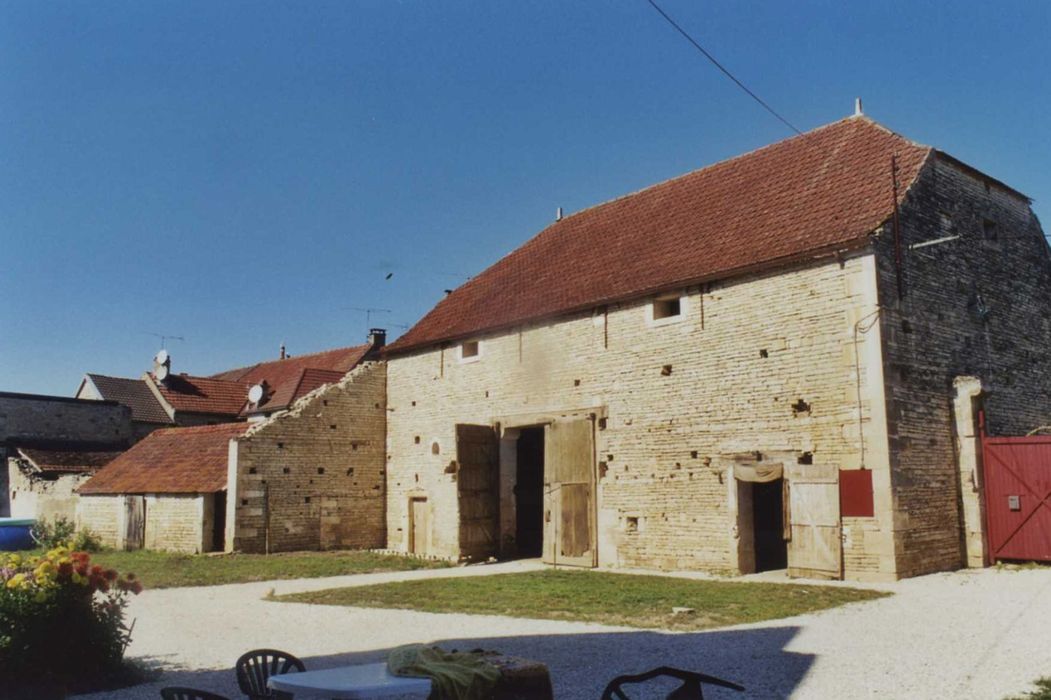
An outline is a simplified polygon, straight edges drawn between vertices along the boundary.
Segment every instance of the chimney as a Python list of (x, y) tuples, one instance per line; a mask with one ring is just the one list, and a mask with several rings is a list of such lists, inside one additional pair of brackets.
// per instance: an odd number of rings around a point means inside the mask
[(854, 116), (863, 116), (862, 101), (861, 97), (856, 97), (855, 101)]
[(556, 221), (561, 221), (563, 218), (563, 211), (562, 207), (557, 207), (556, 214)]
[(369, 330), (368, 339), (368, 344), (374, 349), (382, 348), (385, 344), (386, 340), (386, 333), (385, 329), (377, 328), (373, 328)]
[(283, 342), (280, 346), (279, 357), (280, 361), (286, 359), (286, 347), (284, 343)]

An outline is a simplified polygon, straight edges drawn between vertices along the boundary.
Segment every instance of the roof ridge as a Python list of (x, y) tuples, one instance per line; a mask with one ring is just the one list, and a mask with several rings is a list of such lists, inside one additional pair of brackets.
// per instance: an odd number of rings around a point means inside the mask
[[(716, 168), (776, 147), (781, 147), (786, 144), (810, 137), (838, 125), (858, 120), (881, 129), (894, 136), (901, 138), (918, 147), (927, 148), (931, 147), (911, 141), (869, 117), (863, 115), (850, 115), (830, 123), (819, 126), (805, 132), (791, 136), (721, 160), (717, 161), (646, 186), (639, 189), (581, 209), (565, 216), (561, 221), (566, 221), (588, 211), (646, 192), (683, 178)], [(541, 231), (547, 230), (550, 225)]]
[(333, 352), (355, 350), (368, 346), (368, 342), (350, 346), (345, 346), (303, 354), (296, 355), (283, 358), (276, 358), (272, 360), (266, 360), (247, 365), (232, 368), (215, 373), (204, 378), (213, 378), (221, 374), (229, 374), (235, 372), (247, 373), (247, 371), (263, 365), (290, 360), (299, 360)]

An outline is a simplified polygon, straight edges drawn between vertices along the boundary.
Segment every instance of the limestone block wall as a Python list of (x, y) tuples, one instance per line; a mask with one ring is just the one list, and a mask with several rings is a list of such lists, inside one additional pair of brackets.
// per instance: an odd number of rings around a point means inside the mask
[(103, 546), (117, 548), (123, 547), (123, 532), (122, 528), (124, 508), (123, 496), (117, 495), (82, 495), (77, 498), (77, 515), (76, 520), (78, 528), (87, 528), (100, 538)]
[(207, 495), (193, 494), (163, 494), (159, 495), (147, 495), (145, 499), (145, 512), (144, 549), (192, 553), (207, 551), (211, 533), (205, 529)]
[(541, 324), (482, 337), (478, 357), (462, 361), (457, 345), (390, 357), (388, 368), (388, 547), (408, 550), (410, 501), (426, 498), (427, 553), (454, 559), (458, 554), (455, 424), (460, 423), (511, 426), (528, 425), (528, 415), (601, 414), (596, 434), (599, 565), (688, 569), (734, 569), (738, 568), (735, 486), (724, 456), (746, 452), (804, 454), (817, 463), (857, 469), (861, 464), (861, 435), (870, 443), (866, 463), (874, 472), (878, 516), (849, 523), (853, 535), (846, 551), (847, 577), (894, 577), (894, 555), (882, 390), (883, 386), (879, 328), (854, 340), (853, 326), (876, 309), (875, 268), (871, 254), (862, 254), (683, 290), (681, 321), (653, 321), (650, 299), (616, 304)]
[[(197, 553), (209, 550), (212, 536), (211, 530), (205, 526), (209, 501), (213, 498), (213, 494), (153, 494), (145, 496), (144, 549)], [(99, 537), (105, 547), (124, 548), (126, 528), (125, 495), (82, 495), (77, 500), (77, 526), (89, 529)]]
[(385, 542), (385, 498), (386, 364), (371, 362), (358, 367), (338, 383), (316, 390), (296, 403), (292, 409), (278, 413), (252, 427), (231, 449), (227, 518), (227, 549), (250, 552), (383, 547)]
[[(956, 442), (973, 432), (973, 426), (954, 427), (954, 378), (969, 375), (979, 379), (991, 435), (1017, 435), (1051, 421), (1051, 253), (1027, 200), (944, 156), (934, 156), (910, 191), (900, 213), (902, 298), (899, 294), (893, 226), (887, 225), (876, 244), (887, 372), (888, 419), (902, 576), (961, 567), (967, 562), (961, 503), (968, 499), (972, 513), (979, 495), (970, 470), (958, 470)], [(955, 236), (960, 238), (919, 248), (909, 246)]]
[(130, 444), (132, 437), (131, 414), (130, 409), (115, 402), (0, 392), (0, 442), (9, 441), (13, 443), (28, 440), (107, 443), (112, 444)]
[(34, 518), (38, 520), (52, 521), (59, 517), (65, 518), (72, 522), (76, 523), (78, 495), (74, 491), (89, 478), (91, 474), (66, 474), (53, 479), (32, 478), (20, 467), (21, 460), (10, 457), (7, 461), (7, 470), (9, 478), (10, 508), (10, 516), (18, 518)]

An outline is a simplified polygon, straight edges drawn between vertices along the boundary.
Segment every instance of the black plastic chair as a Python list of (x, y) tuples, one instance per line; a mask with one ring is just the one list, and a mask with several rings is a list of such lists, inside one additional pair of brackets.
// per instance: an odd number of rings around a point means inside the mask
[(163, 700), (231, 700), (225, 696), (197, 689), (185, 687), (167, 687), (160, 690), (160, 695)]
[(267, 680), (274, 675), (295, 672), (304, 672), (306, 668), (302, 661), (287, 652), (271, 649), (256, 649), (245, 653), (237, 660), (235, 667), (238, 685), (241, 691), (251, 700), (269, 700), (273, 698), (289, 698), (290, 694), (272, 690), (267, 687)]
[(743, 692), (745, 688), (735, 683), (704, 674), (668, 667), (659, 667), (636, 675), (624, 675), (614, 678), (607, 686), (603, 692), (600, 700), (612, 700), (616, 697), (620, 700), (630, 700), (622, 689), (622, 685), (640, 683), (662, 676), (669, 676), (683, 681), (683, 685), (677, 688), (667, 695), (667, 700), (694, 700), (703, 699), (702, 684), (709, 684)]

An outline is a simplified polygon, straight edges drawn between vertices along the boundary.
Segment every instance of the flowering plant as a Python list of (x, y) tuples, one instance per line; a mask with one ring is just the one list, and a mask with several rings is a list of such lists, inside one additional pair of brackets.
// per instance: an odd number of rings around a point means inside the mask
[(90, 554), (58, 546), (41, 555), (0, 554), (0, 685), (44, 684), (90, 687), (93, 681), (119, 673), (131, 630), (124, 621), (128, 595), (141, 593), (142, 583), (132, 574), (120, 575), (117, 571), (92, 564)]

